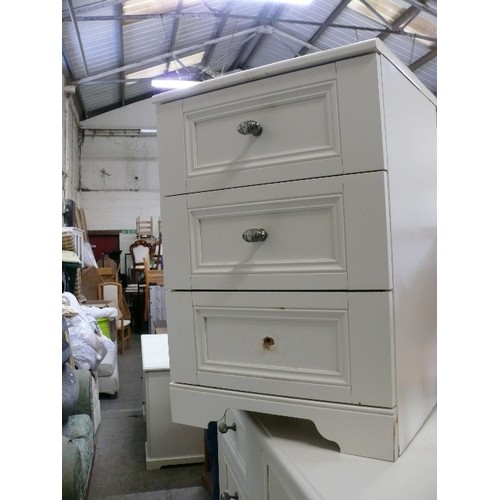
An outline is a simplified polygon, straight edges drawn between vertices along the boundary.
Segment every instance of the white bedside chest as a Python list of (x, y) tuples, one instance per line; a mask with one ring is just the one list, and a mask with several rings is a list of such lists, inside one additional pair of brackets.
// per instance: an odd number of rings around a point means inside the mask
[(143, 334), (141, 340), (145, 409), (145, 414), (147, 430), (146, 455), (146, 469), (157, 469), (166, 465), (204, 462), (204, 435), (202, 429), (172, 422), (169, 388), (170, 380), (170, 365), (168, 343), (168, 335), (164, 334), (159, 335)]
[(393, 461), (402, 453), (436, 404), (436, 99), (380, 40), (371, 40), (203, 82), (188, 90), (167, 92), (152, 98), (157, 105), (158, 146), (164, 232), (166, 301), (168, 305), (172, 379), (171, 388), (173, 421), (204, 427), (208, 421), (221, 419), (227, 407), (312, 420), (325, 438), (337, 442), (343, 453)]

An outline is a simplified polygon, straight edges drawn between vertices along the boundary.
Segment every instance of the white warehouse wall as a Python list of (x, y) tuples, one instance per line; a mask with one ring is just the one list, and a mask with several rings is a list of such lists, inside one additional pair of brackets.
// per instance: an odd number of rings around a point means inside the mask
[[(62, 114), (62, 175), (62, 185), (61, 214), (62, 224), (64, 224), (63, 212), (65, 200), (73, 200), (78, 206), (79, 192), (80, 164), (80, 148), (81, 132), (78, 121), (78, 114), (74, 108), (73, 104), (72, 97), (63, 91), (61, 108)], [(64, 77), (63, 79), (63, 88), (64, 86)]]
[(146, 218), (153, 217), (155, 235), (158, 236), (158, 221), (160, 217), (160, 201), (157, 144), (156, 135), (140, 134), (140, 128), (156, 129), (156, 110), (149, 99), (101, 115), (81, 122), (84, 133), (80, 159), (81, 166), (79, 200), (79, 207), (84, 210), (88, 231), (120, 231), (120, 244), (122, 265), (121, 270), (125, 272), (124, 259), (130, 245), (135, 239), (135, 229), (136, 217)]

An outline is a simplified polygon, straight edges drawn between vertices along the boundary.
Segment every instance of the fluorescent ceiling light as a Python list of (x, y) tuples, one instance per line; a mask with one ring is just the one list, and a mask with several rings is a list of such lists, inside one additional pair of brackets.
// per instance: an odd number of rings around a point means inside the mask
[(204, 55), (204, 51), (199, 52), (185, 57), (170, 61), (168, 68), (166, 63), (163, 63), (146, 68), (126, 75), (126, 80), (129, 80), (133, 81), (142, 79), (159, 78), (166, 72), (181, 70), (184, 67), (194, 66), (198, 64), (202, 61)]
[(165, 89), (176, 89), (187, 88), (191, 87), (195, 85), (200, 82), (195, 81), (172, 79), (163, 79), (159, 78), (151, 80), (151, 85), (156, 88)]
[[(124, 14), (149, 14), (170, 12), (176, 10), (178, 2), (178, 0), (126, 0), (123, 4)], [(200, 0), (183, 0), (183, 7), (188, 7), (201, 3)]]
[(283, 3), (299, 5), (306, 5), (310, 4), (312, 0), (258, 0), (256, 1), (266, 2), (273, 3), (271, 2), (278, 3)]

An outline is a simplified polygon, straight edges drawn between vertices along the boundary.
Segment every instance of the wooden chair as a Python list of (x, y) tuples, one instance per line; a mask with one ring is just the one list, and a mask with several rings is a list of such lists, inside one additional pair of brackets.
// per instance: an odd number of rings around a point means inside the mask
[(139, 272), (144, 272), (145, 265), (144, 264), (146, 258), (148, 263), (147, 265), (149, 268), (152, 252), (152, 246), (146, 241), (141, 239), (135, 241), (129, 248), (132, 260), (132, 268), (131, 270), (132, 274), (131, 278), (134, 283), (138, 282), (137, 276)]
[(99, 300), (110, 300), (110, 306), (116, 308), (118, 312), (118, 320), (117, 327), (119, 352), (123, 355), (126, 343), (128, 349), (131, 347), (131, 316), (130, 311), (123, 297), (122, 288), (121, 283), (115, 282), (103, 282), (98, 284), (98, 296)]
[(111, 267), (97, 267), (97, 272), (104, 282), (115, 281), (113, 282), (118, 282), (118, 273), (116, 269)]
[(149, 263), (145, 257), (144, 262), (145, 291), (144, 312), (144, 320), (148, 322), (149, 300), (149, 289), (150, 285), (164, 285), (164, 277), (163, 270), (154, 269), (150, 269)]
[(152, 268), (157, 270), (159, 269), (163, 269), (163, 249), (161, 237), (155, 242), (152, 257)]
[(136, 217), (136, 236), (138, 240), (145, 240), (150, 244), (154, 244), (153, 225), (153, 217), (145, 219), (141, 219), (140, 217)]

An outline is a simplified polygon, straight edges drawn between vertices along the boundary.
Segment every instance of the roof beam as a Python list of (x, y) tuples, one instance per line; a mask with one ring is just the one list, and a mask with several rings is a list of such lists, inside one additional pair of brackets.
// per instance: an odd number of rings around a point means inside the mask
[[(167, 51), (167, 53), (171, 53), (175, 44), (176, 39), (179, 26), (179, 17), (175, 16), (172, 28), (172, 32), (170, 42)], [(179, 14), (181, 13), (183, 6), (183, 0), (178, 0), (177, 6), (176, 9), (176, 13)], [(166, 62), (167, 64), (166, 68), (168, 72), (168, 66), (170, 62), (171, 58), (167, 58)]]
[(436, 57), (437, 57), (437, 46), (434, 47), (434, 48), (430, 50), (427, 54), (418, 59), (408, 66), (411, 71), (414, 71), (430, 61)]
[(114, 5), (121, 5), (128, 0), (100, 0), (91, 4), (82, 6), (75, 8), (75, 11), (79, 13), (87, 12), (91, 12), (106, 7)]
[[(308, 41), (309, 44), (314, 45), (316, 42), (324, 33), (330, 26), (333, 22), (344, 10), (350, 2), (352, 0), (342, 0), (338, 5), (331, 13), (328, 17), (320, 27)], [(298, 54), (299, 56), (303, 55), (309, 51), (309, 47), (305, 46), (301, 48)]]
[(84, 84), (110, 76), (120, 72), (138, 69), (151, 65), (170, 57), (179, 57), (202, 50), (204, 50), (211, 45), (238, 37), (245, 36), (259, 32), (260, 27), (255, 27), (238, 33), (225, 36), (217, 39), (209, 40), (199, 44), (163, 54), (134, 63), (116, 68), (97, 74), (80, 79), (71, 83), (78, 85)]
[[(230, 19), (252, 21), (258, 21), (259, 17), (255, 16), (232, 14), (224, 14), (216, 12), (202, 13), (185, 12), (178, 14), (174, 12), (169, 13), (137, 15), (123, 15), (118, 17), (123, 21), (142, 20), (169, 17), (193, 17), (198, 18), (221, 17), (225, 16), (228, 20)], [(348, 30), (369, 31), (379, 33), (387, 32), (402, 35), (407, 35), (406, 33), (395, 31), (389, 28), (385, 29), (363, 26), (345, 25), (332, 23), (325, 28), (344, 29)], [(324, 22), (313, 21), (298, 19), (291, 19), (283, 18), (278, 21), (283, 24), (310, 26), (316, 26), (320, 28), (326, 25)], [(77, 21), (104, 21), (117, 20), (118, 16), (76, 16)], [(411, 36), (429, 41), (436, 42), (436, 38), (417, 34), (411, 34)], [(270, 18), (260, 20), (260, 25), (268, 24), (273, 20)], [(70, 22), (72, 19), (65, 17), (62, 22)]]
[(360, 2), (364, 4), (375, 16), (379, 21), (382, 24), (391, 30), (391, 26), (390, 22), (381, 15), (367, 0), (360, 0)]
[(77, 43), (80, 55), (84, 68), (86, 77), (89, 73), (89, 72), (84, 52), (81, 37), (76, 18), (74, 10), (72, 3), (72, 0), (67, 0), (68, 5), (70, 13), (71, 20), (76, 34), (77, 39)]
[[(79, 90), (77, 86), (74, 98), (74, 103), (80, 117), (86, 115), (84, 104), (80, 90)], [(66, 48), (63, 41), (62, 48), (62, 55), (66, 71), (65, 78), (66, 81), (70, 81), (74, 78), (70, 67), (69, 62), (68, 64), (69, 59)]]
[[(222, 10), (223, 15), (219, 23), (216, 31), (213, 38), (219, 38), (222, 34), (224, 28), (228, 19), (230, 11), (235, 3), (235, 0), (228, 0), (228, 1)], [(205, 52), (201, 64), (201, 68), (208, 68), (216, 45), (211, 45)]]
[[(391, 25), (391, 29), (396, 30), (402, 28), (408, 24), (416, 17), (421, 13), (421, 9), (413, 6), (410, 6), (404, 13), (394, 20), (394, 21)], [(388, 32), (384, 32), (379, 35), (378, 39), (384, 40), (392, 34)]]
[[(267, 35), (267, 32), (261, 32), (255, 40), (252, 46), (241, 65), (241, 69), (245, 69), (249, 67), (250, 62), (260, 48), (264, 42)], [(279, 6), (271, 7), (269, 11), (270, 16), (272, 13), (271, 19), (268, 25), (272, 27), (275, 22), (277, 22), (285, 7), (283, 4)]]
[(321, 52), (321, 49), (313, 45), (303, 41), (303, 40), (292, 35), (286, 33), (274, 27), (268, 27), (270, 34), (274, 34), (278, 36), (286, 39), (296, 43), (302, 44), (309, 49), (314, 51), (317, 52)]
[[(120, 61), (120, 66), (124, 66), (124, 54), (123, 31), (123, 22), (118, 20), (117, 25), (117, 45), (119, 53)], [(123, 106), (125, 102), (125, 82), (120, 84), (120, 100)], [(118, 14), (122, 15), (123, 6), (120, 4), (115, 6), (115, 10)], [(120, 77), (124, 80), (126, 75), (122, 72)]]
[(420, 9), (427, 13), (432, 15), (437, 18), (437, 11), (428, 6), (429, 1), (428, 3), (426, 0), (404, 0), (411, 5)]

